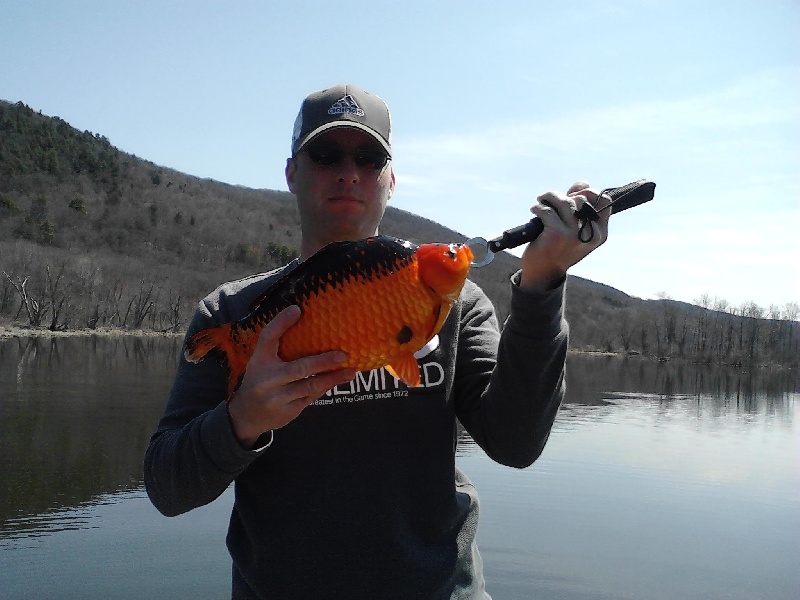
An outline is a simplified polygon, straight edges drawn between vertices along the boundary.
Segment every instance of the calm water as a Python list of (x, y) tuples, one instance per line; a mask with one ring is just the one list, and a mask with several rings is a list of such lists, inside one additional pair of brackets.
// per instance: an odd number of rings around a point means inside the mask
[[(520, 471), (497, 466), (466, 440), (458, 461), (481, 492), (483, 516), (478, 536), (490, 590), (495, 600), (708, 599), (800, 599), (800, 431), (795, 412), (800, 397), (796, 373), (708, 369), (606, 357), (570, 357), (569, 398), (560, 413), (545, 454), (533, 467)], [(0, 340), (0, 599), (35, 598), (226, 598), (229, 594), (230, 563), (224, 541), (232, 497), (230, 489), (213, 504), (172, 520), (159, 515), (146, 498), (141, 483), (141, 458), (158, 419), (171, 381), (181, 340), (122, 338)]]

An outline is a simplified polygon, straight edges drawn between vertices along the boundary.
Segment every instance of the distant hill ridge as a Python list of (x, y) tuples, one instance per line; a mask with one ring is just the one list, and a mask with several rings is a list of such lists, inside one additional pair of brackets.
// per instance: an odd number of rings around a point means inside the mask
[[(60, 118), (39, 114), (20, 102), (0, 101), (0, 271), (0, 324), (18, 323), (54, 329), (108, 327), (183, 330), (198, 301), (220, 283), (279, 266), (298, 255), (300, 222), (293, 197), (289, 192), (250, 189), (188, 175), (120, 151), (102, 135), (76, 129)], [(768, 314), (755, 305), (732, 308), (723, 301), (707, 299), (705, 307), (667, 300), (642, 300), (605, 285), (570, 275), (567, 290), (567, 317), (571, 325), (571, 346), (576, 349), (636, 353), (661, 357), (681, 356), (717, 362), (797, 363), (797, 305), (787, 305), (785, 312)], [(380, 232), (420, 243), (435, 241), (463, 241), (466, 237), (433, 221), (389, 206)], [(510, 298), (508, 278), (519, 267), (519, 258), (501, 252), (490, 267), (473, 271), (471, 277), (482, 286), (495, 304), (502, 319), (507, 315)]]

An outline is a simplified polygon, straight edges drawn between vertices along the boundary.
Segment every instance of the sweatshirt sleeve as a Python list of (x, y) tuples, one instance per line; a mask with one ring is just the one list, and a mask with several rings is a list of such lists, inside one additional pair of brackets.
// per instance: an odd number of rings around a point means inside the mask
[[(165, 516), (174, 516), (211, 502), (221, 495), (230, 484), (261, 452), (244, 450), (233, 433), (227, 410), (226, 396), (227, 374), (217, 360), (204, 360), (196, 364), (190, 363), (181, 356), (176, 376), (165, 412), (147, 448), (144, 460), (144, 480), (147, 493), (155, 507)], [(200, 329), (216, 325), (205, 304), (200, 304), (187, 333), (187, 338)]]
[(479, 289), (464, 299), (456, 369), (456, 411), (459, 419), (475, 441), (494, 460), (504, 465), (523, 468), (533, 463), (543, 451), (565, 391), (565, 364), (568, 341), (568, 327), (563, 315), (565, 284), (544, 293), (531, 293), (518, 288), (518, 274), (512, 278), (511, 310), (501, 335), (497, 330), (497, 323), (491, 303)]

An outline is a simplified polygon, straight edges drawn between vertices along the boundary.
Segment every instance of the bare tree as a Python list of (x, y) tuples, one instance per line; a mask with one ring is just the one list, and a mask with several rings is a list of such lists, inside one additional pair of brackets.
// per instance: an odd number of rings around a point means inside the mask
[(29, 324), (34, 327), (38, 327), (41, 323), (48, 309), (47, 300), (41, 291), (37, 294), (32, 295), (27, 288), (29, 277), (22, 278), (17, 276), (16, 281), (7, 273), (3, 271), (4, 275), (19, 294), (21, 299), (21, 303), (20, 308), (15, 316), (15, 320), (24, 307), (28, 317)]
[(127, 326), (129, 315), (131, 318), (131, 328), (136, 329), (140, 328), (148, 316), (154, 309), (155, 305), (152, 299), (152, 295), (155, 288), (155, 283), (150, 282), (150, 287), (145, 291), (147, 285), (143, 280), (140, 285), (139, 292), (132, 297), (129, 303), (124, 317), (122, 323), (123, 328)]
[[(45, 291), (50, 308), (51, 318), (49, 328), (52, 332), (59, 328), (59, 321), (63, 316), (65, 304), (68, 301), (69, 293), (64, 284), (64, 280), (66, 268), (66, 262), (62, 262), (58, 271), (55, 275), (48, 264), (45, 269), (46, 275), (46, 282)], [(67, 327), (67, 319), (63, 319), (62, 328)]]

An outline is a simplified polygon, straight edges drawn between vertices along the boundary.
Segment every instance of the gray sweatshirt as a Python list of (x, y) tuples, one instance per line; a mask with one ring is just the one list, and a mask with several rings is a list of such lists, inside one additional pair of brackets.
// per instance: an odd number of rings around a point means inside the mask
[[(270, 447), (249, 451), (240, 447), (232, 431), (225, 404), (227, 373), (213, 357), (194, 365), (181, 358), (166, 410), (147, 449), (144, 465), (145, 484), (151, 501), (163, 515), (174, 516), (211, 502), (235, 481), (235, 500), (226, 542), (233, 560), (233, 597), (273, 599), (488, 599), (475, 537), (479, 513), (477, 491), (455, 464), (458, 420), (490, 457), (501, 464), (522, 468), (531, 464), (542, 452), (564, 393), (567, 326), (563, 318), (564, 286), (543, 294), (525, 293), (512, 281), (512, 307), (501, 336), (491, 303), (478, 286), (468, 280), (438, 336), (438, 347), (418, 359), (423, 382), (411, 390), (382, 369), (358, 374), (352, 382), (336, 387), (305, 409), (296, 420), (276, 431)], [(186, 336), (209, 326), (243, 318), (251, 304), (285, 269), (220, 286), (200, 304)]]

